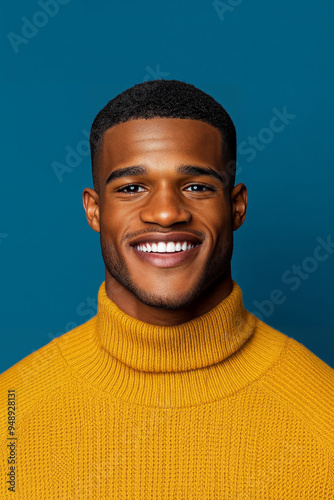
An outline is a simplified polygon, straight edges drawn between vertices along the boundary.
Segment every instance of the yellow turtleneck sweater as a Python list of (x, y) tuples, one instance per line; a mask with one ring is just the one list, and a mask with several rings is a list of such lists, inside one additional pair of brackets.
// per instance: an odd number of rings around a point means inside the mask
[(99, 289), (97, 315), (86, 323), (61, 336), (9, 369), (0, 377), (1, 397), (1, 468), (0, 499), (15, 498), (26, 500), (96, 500), (106, 499), (125, 500), (168, 500), (329, 499), (334, 499), (334, 371), (301, 344), (265, 324), (244, 309), (240, 287), (233, 281), (233, 290), (229, 296), (210, 311), (184, 324), (168, 327), (147, 324), (125, 314), (107, 297), (104, 282)]

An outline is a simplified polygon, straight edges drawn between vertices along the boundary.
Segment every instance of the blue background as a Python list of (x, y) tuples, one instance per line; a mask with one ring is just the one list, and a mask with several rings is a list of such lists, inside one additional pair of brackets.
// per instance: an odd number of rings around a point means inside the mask
[[(191, 0), (160, 2), (146, 0), (121, 2), (65, 0), (49, 14), (39, 15), (43, 10), (37, 1), (18, 0), (14, 2), (1, 2), (1, 173), (0, 222), (2, 371), (62, 333), (87, 320), (95, 314), (98, 288), (105, 276), (99, 244), (99, 235), (91, 230), (86, 221), (81, 199), (84, 187), (92, 185), (86, 135), (97, 112), (115, 95), (136, 83), (157, 78), (179, 79), (194, 84), (211, 95), (227, 109), (236, 125), (239, 145), (239, 172), (236, 180), (248, 186), (249, 206), (245, 223), (235, 234), (235, 248), (232, 263), (233, 277), (242, 288), (245, 306), (269, 324), (301, 342), (334, 368), (334, 323), (333, 314), (334, 280), (334, 253), (327, 252), (328, 259), (320, 261), (309, 260), (318, 244), (317, 238), (334, 238), (333, 217), (334, 204), (333, 189), (333, 28), (334, 6), (333, 1), (250, 1), (230, 0), (219, 3)], [(307, 269), (296, 290), (282, 280), (283, 272), (292, 276), (292, 266), (304, 264)], [(291, 117), (280, 132), (268, 131), (275, 109), (282, 113), (285, 107)], [(271, 305), (267, 302), (274, 289), (281, 289), (285, 303)], [(56, 161), (66, 166), (68, 171), (57, 177), (54, 167)], [(260, 148), (249, 151), (251, 137), (255, 137)], [(75, 150), (78, 156), (66, 160), (67, 152)], [(41, 27), (28, 29), (27, 21)], [(260, 312), (266, 306), (266, 315)]]

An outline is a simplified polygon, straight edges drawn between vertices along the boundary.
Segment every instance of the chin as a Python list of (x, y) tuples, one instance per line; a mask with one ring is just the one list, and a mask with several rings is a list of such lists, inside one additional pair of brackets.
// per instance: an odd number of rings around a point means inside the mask
[(195, 298), (194, 294), (192, 290), (188, 290), (182, 293), (176, 293), (160, 294), (153, 290), (152, 291), (142, 290), (132, 290), (132, 293), (143, 303), (148, 306), (160, 309), (171, 310), (179, 310), (184, 308), (188, 306), (194, 302)]

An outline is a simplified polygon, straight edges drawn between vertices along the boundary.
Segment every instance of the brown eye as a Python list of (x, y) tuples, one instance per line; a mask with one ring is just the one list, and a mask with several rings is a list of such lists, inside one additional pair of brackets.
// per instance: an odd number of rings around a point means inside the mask
[(120, 192), (128, 194), (136, 194), (141, 191), (138, 191), (138, 188), (144, 190), (140, 185), (134, 184), (130, 184), (128, 185), (123, 187), (116, 190), (118, 192)]
[(191, 192), (201, 192), (210, 191), (214, 191), (216, 190), (212, 187), (207, 185), (201, 184), (193, 184), (189, 186), (185, 189), (193, 188), (195, 189)]

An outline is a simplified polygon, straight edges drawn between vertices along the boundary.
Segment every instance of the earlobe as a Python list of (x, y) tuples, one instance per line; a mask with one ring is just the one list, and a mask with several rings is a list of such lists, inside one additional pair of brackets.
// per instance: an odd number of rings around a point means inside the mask
[(99, 196), (97, 192), (93, 189), (89, 188), (85, 188), (83, 192), (83, 205), (85, 210), (86, 216), (88, 223), (93, 230), (100, 233), (100, 225), (99, 202)]
[(247, 206), (248, 202), (248, 198), (247, 189), (245, 185), (240, 183), (234, 187), (231, 192), (232, 221), (233, 231), (237, 230), (244, 222), (246, 215)]

